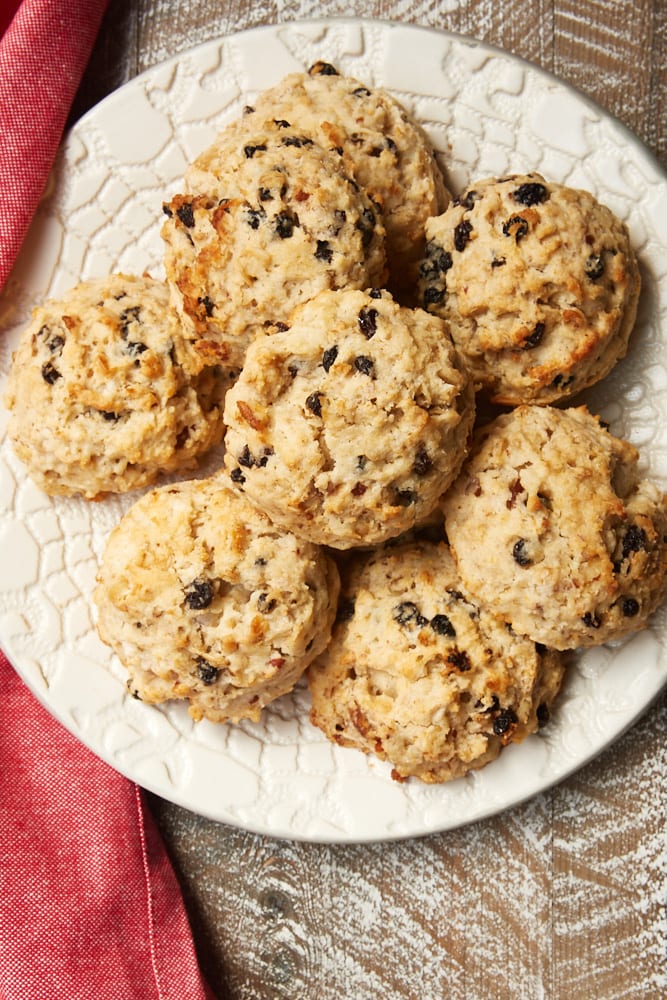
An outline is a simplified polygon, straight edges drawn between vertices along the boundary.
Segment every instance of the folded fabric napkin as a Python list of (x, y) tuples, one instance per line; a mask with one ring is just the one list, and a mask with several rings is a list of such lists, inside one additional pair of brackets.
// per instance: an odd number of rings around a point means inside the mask
[(0, 688), (3, 693), (3, 722), (0, 728), (0, 999), (14, 1000), (214, 1000), (201, 976), (181, 892), (163, 843), (145, 803), (142, 791), (90, 752), (42, 707), (0, 652)]
[(0, 39), (9, 25), (10, 24), (19, 5), (20, 0), (6, 0), (0, 12)]
[[(163, 843), (146, 806), (142, 791), (91, 753), (41, 706), (0, 652), (0, 689), (3, 693), (3, 720), (0, 729), (0, 1000), (210, 1000), (213, 996), (201, 977), (181, 892)], [(45, 185), (80, 78), (86, 65), (107, 0), (25, 0), (4, 5), (0, 24), (0, 132), (0, 290), (5, 283)]]
[[(9, 22), (0, 41), (0, 290), (4, 286), (46, 183), (72, 102), (89, 56), (108, 0), (28, 0), (15, 4), (11, 1), (5, 6), (0, 25)], [(13, 6), (17, 8), (12, 19), (7, 18)]]

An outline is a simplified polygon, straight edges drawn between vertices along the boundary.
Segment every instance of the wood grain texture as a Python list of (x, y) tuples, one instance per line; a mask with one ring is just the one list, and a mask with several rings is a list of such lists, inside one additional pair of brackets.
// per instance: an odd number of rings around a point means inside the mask
[[(667, 732), (665, 700), (603, 758), (554, 791), (553, 837), (558, 849), (554, 854), (553, 891), (559, 986), (563, 994), (586, 995), (588, 969), (596, 969), (597, 996), (608, 998), (664, 996), (666, 865), (667, 792), (665, 738)], [(588, 771), (592, 771), (593, 780), (586, 781)]]
[[(280, 842), (216, 824), (152, 796), (151, 804), (183, 888), (203, 969), (220, 1000), (403, 1000), (618, 1000), (666, 997), (667, 801), (667, 697), (663, 697), (619, 742), (560, 786), (502, 815), (457, 831), (393, 844), (333, 846)], [(453, 30), (505, 48), (568, 80), (631, 128), (667, 166), (667, 4), (662, 0), (461, 0), (380, 0), (354, 5), (303, 0), (207, 0), (112, 0), (73, 114), (74, 119), (113, 88), (155, 63), (210, 38), (263, 23), (308, 17), (358, 14)]]

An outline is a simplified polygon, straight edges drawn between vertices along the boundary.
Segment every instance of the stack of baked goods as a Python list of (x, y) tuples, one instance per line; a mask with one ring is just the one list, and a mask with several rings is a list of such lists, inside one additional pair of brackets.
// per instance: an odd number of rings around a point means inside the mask
[[(314, 722), (330, 740), (388, 760), (395, 778), (442, 782), (481, 767), (549, 721), (564, 677), (567, 651), (617, 640), (645, 626), (667, 592), (667, 501), (658, 488), (640, 476), (637, 449), (616, 437), (574, 396), (603, 379), (626, 352), (637, 312), (640, 275), (625, 225), (590, 194), (548, 181), (537, 173), (475, 180), (452, 199), (425, 131), (392, 96), (319, 63), (266, 91), (189, 166), (180, 192), (163, 205), (164, 280), (120, 274), (83, 282), (60, 300), (38, 306), (15, 354), (6, 399), (14, 448), (42, 489), (53, 495), (79, 495), (102, 502), (107, 494), (144, 489), (110, 535), (95, 590), (99, 632), (126, 667), (130, 692), (150, 704), (183, 698), (194, 718), (233, 723), (253, 718), (307, 676)], [(185, 478), (204, 455), (220, 457), (202, 478)]]

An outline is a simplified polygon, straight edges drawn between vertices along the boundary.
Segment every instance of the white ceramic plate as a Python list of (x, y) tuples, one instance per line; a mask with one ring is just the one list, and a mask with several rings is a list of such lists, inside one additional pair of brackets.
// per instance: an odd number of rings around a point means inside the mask
[[(120, 270), (161, 274), (161, 202), (179, 189), (185, 166), (258, 91), (321, 58), (367, 83), (388, 88), (425, 124), (454, 193), (481, 176), (537, 170), (554, 180), (589, 189), (627, 222), (641, 262), (644, 285), (638, 326), (629, 356), (586, 400), (612, 423), (612, 431), (639, 446), (645, 472), (667, 488), (667, 267), (662, 240), (667, 229), (667, 181), (649, 153), (624, 128), (568, 87), (520, 60), (471, 40), (416, 27), (352, 20), (332, 20), (257, 29), (206, 44), (153, 69), (118, 90), (90, 112), (69, 135), (21, 258), (0, 301), (0, 375), (4, 382), (17, 336), (36, 300), (63, 292), (80, 279)], [(553, 720), (544, 733), (509, 749), (488, 768), (445, 786), (392, 782), (389, 765), (331, 745), (307, 722), (307, 695), (303, 687), (267, 710), (261, 723), (234, 727), (192, 723), (183, 705), (148, 707), (126, 696), (123, 669), (95, 634), (91, 596), (95, 572), (109, 532), (134, 497), (94, 503), (48, 498), (34, 487), (6, 441), (4, 410), (0, 414), (0, 638), (15, 667), (48, 709), (99, 756), (140, 784), (198, 813), (247, 829), (282, 837), (335, 842), (398, 838), (446, 829), (499, 811), (554, 784), (607, 746), (649, 705), (667, 679), (667, 616), (663, 608), (649, 629), (621, 646), (596, 648), (577, 657)]]

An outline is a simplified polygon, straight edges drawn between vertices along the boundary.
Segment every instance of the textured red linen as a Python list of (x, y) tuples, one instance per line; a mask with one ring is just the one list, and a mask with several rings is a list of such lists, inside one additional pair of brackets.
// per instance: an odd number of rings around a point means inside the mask
[(90, 752), (42, 707), (0, 652), (0, 689), (3, 695), (3, 721), (0, 730), (0, 999), (14, 1000), (212, 1000), (212, 995), (201, 978), (182, 896), (163, 843), (138, 788)]
[(11, 21), (19, 4), (19, 0), (3, 0), (2, 6), (0, 10), (0, 36), (3, 34)]
[[(181, 893), (163, 843), (138, 788), (91, 753), (38, 703), (0, 652), (0, 690), (3, 696), (3, 717), (0, 729), (0, 1000), (212, 1000), (213, 996), (201, 977)], [(0, 41), (0, 289), (4, 285), (46, 183), (76, 89), (85, 68), (107, 0), (24, 0), (5, 9), (0, 28), (10, 22)]]
[(0, 41), (0, 290), (4, 286), (46, 183), (72, 102), (85, 67), (108, 0), (23, 0)]

